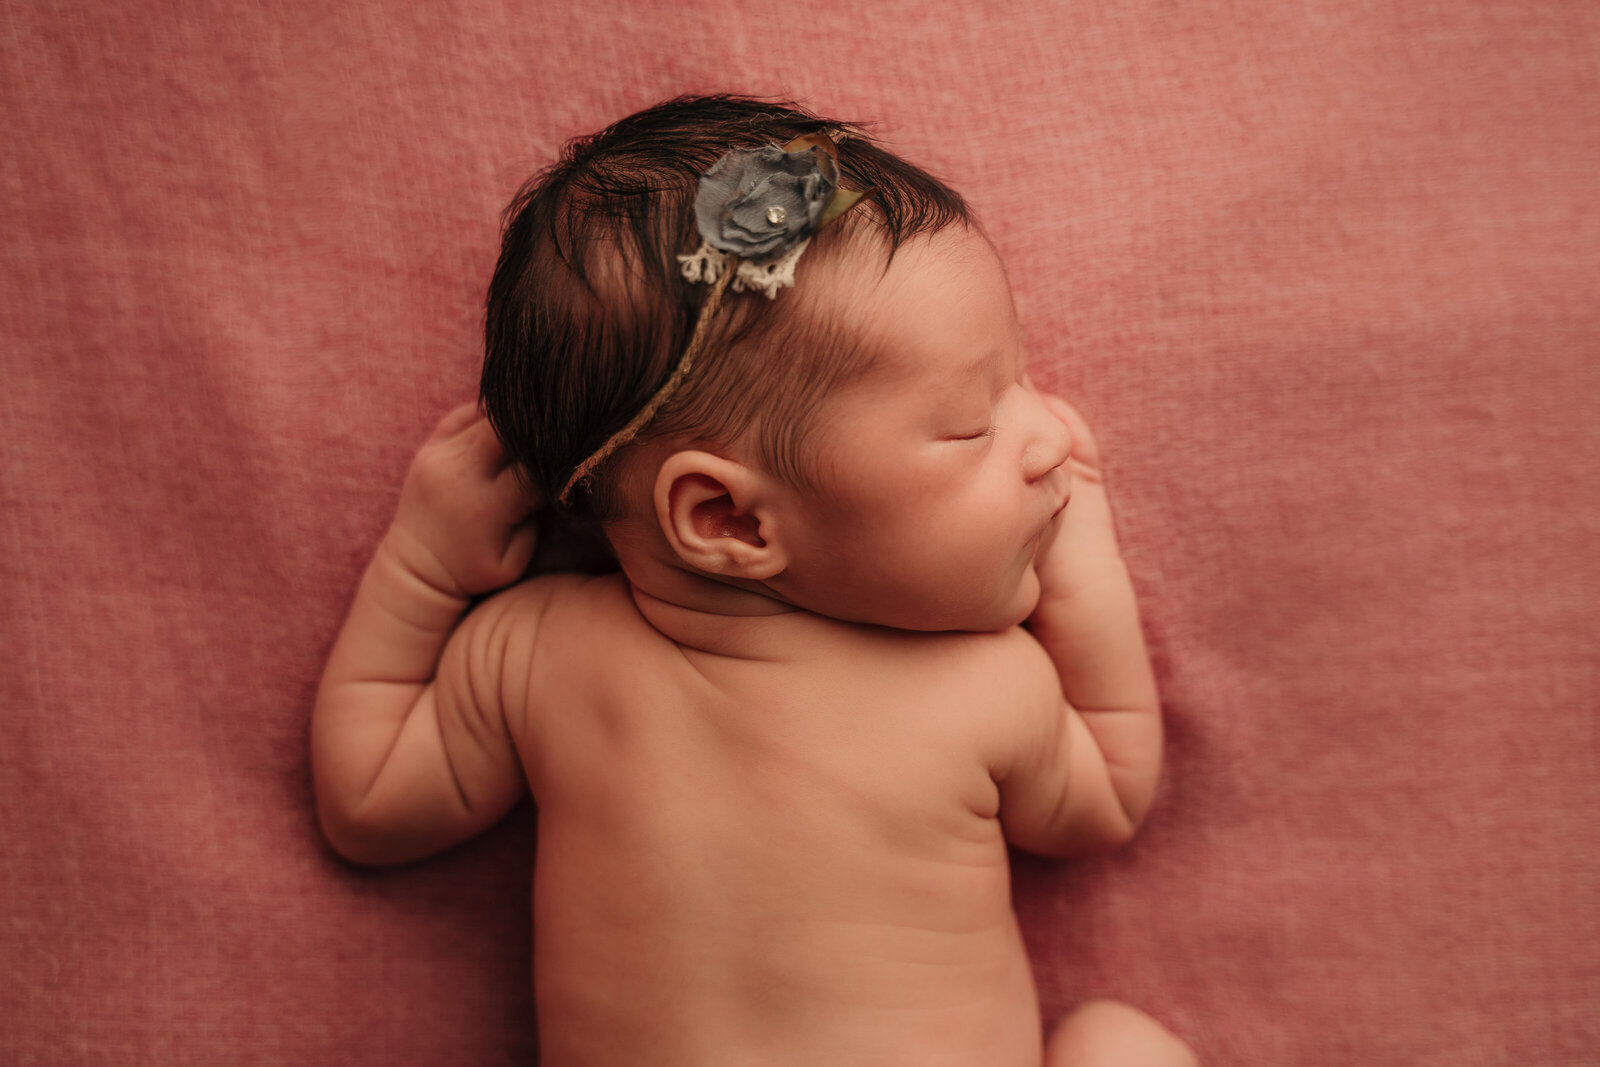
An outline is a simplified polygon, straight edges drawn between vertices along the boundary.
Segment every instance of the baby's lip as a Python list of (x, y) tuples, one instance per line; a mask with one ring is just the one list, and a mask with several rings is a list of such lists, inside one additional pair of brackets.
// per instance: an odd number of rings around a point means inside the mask
[(1069, 479), (1062, 483), (1059, 503), (1054, 506), (1048, 517), (1041, 525), (1040, 532), (1036, 537), (1041, 537), (1060, 516), (1069, 504), (1071, 496), (1071, 484)]
[(1065, 510), (1069, 503), (1072, 495), (1072, 487), (1070, 479), (1064, 480), (1061, 489), (1061, 498), (1060, 502), (1054, 509), (1051, 515), (1051, 521), (1054, 521)]
[(1030, 540), (1029, 544), (1036, 544), (1041, 540), (1066, 508), (1070, 500), (1070, 491), (1064, 493), (1061, 502), (1055, 507), (1046, 520), (1039, 526), (1038, 531)]

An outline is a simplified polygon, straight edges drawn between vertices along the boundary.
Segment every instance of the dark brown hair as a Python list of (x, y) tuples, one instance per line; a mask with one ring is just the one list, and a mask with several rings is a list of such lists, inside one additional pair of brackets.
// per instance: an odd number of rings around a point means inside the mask
[[(823, 131), (837, 139), (843, 185), (878, 191), (834, 226), (802, 257), (800, 286), (770, 302), (758, 294), (728, 294), (690, 376), (638, 438), (684, 435), (705, 445), (727, 444), (749, 431), (770, 471), (800, 481), (804, 415), (863, 360), (856, 331), (797, 296), (808, 264), (824, 243), (851, 244), (870, 231), (890, 258), (905, 239), (972, 221), (965, 201), (946, 185), (876, 144), (855, 126), (817, 117), (792, 105), (721, 95), (672, 99), (567, 144), (555, 163), (531, 177), (507, 208), (500, 256), (488, 293), (480, 399), (509, 457), (541, 501), (554, 502), (572, 471), (636, 414), (675, 368), (709, 287), (684, 281), (676, 257), (699, 244), (691, 208), (699, 177), (724, 153)], [(615, 512), (608, 462), (586, 490), (575, 494), (575, 510), (608, 517)]]

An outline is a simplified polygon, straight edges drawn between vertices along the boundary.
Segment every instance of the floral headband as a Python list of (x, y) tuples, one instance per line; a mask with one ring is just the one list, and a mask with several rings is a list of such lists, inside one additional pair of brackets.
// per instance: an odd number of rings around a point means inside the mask
[(686, 281), (713, 285), (697, 317), (689, 342), (677, 367), (636, 416), (576, 468), (560, 492), (559, 503), (568, 507), (575, 487), (587, 480), (605, 460), (634, 438), (647, 425), (688, 374), (727, 289), (759, 291), (773, 300), (779, 289), (795, 285), (794, 267), (812, 237), (876, 190), (854, 191), (840, 186), (837, 145), (824, 133), (813, 133), (787, 143), (727, 152), (700, 178), (693, 207), (701, 242), (694, 253), (677, 256)]

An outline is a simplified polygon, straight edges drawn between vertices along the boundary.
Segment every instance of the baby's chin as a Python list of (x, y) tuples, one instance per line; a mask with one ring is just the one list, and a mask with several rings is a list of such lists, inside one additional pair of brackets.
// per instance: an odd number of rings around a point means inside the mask
[(1041, 594), (1041, 586), (1035, 570), (1030, 565), (1006, 609), (999, 613), (1001, 617), (998, 624), (985, 629), (1001, 630), (1020, 625), (1032, 615), (1038, 604)]
[(1041, 587), (1031, 566), (1009, 596), (999, 596), (982, 603), (940, 605), (936, 610), (925, 607), (915, 610), (868, 612), (869, 617), (856, 618), (851, 621), (917, 632), (996, 632), (1019, 626), (1031, 616), (1039, 600)]

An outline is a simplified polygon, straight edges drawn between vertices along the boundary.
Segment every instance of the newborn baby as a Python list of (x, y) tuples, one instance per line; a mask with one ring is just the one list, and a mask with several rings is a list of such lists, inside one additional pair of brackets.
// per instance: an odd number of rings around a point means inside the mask
[[(1127, 843), (1150, 807), (1161, 760), (1160, 706), (1091, 436), (1074, 409), (1029, 382), (1008, 282), (996, 254), (957, 195), (857, 132), (784, 106), (720, 97), (670, 101), (573, 144), (514, 201), (490, 297), (482, 401), (449, 414), (412, 462), (393, 523), (367, 571), (325, 671), (312, 726), (319, 817), (334, 847), (358, 864), (403, 863), (432, 854), (491, 826), (531, 789), (539, 819), (534, 905), (536, 1003), (543, 1065), (887, 1065), (1190, 1064), (1190, 1050), (1146, 1015), (1111, 1001), (1085, 1005), (1043, 1038), (1036, 994), (1009, 895), (1007, 843), (1051, 856), (1077, 856)], [(523, 577), (534, 549), (534, 512), (559, 506), (602, 528), (620, 571)], [(758, 150), (765, 154), (720, 186), (699, 179)], [(731, 245), (718, 245), (717, 210), (746, 231)], [(733, 196), (758, 208), (754, 229), (726, 201)]]

